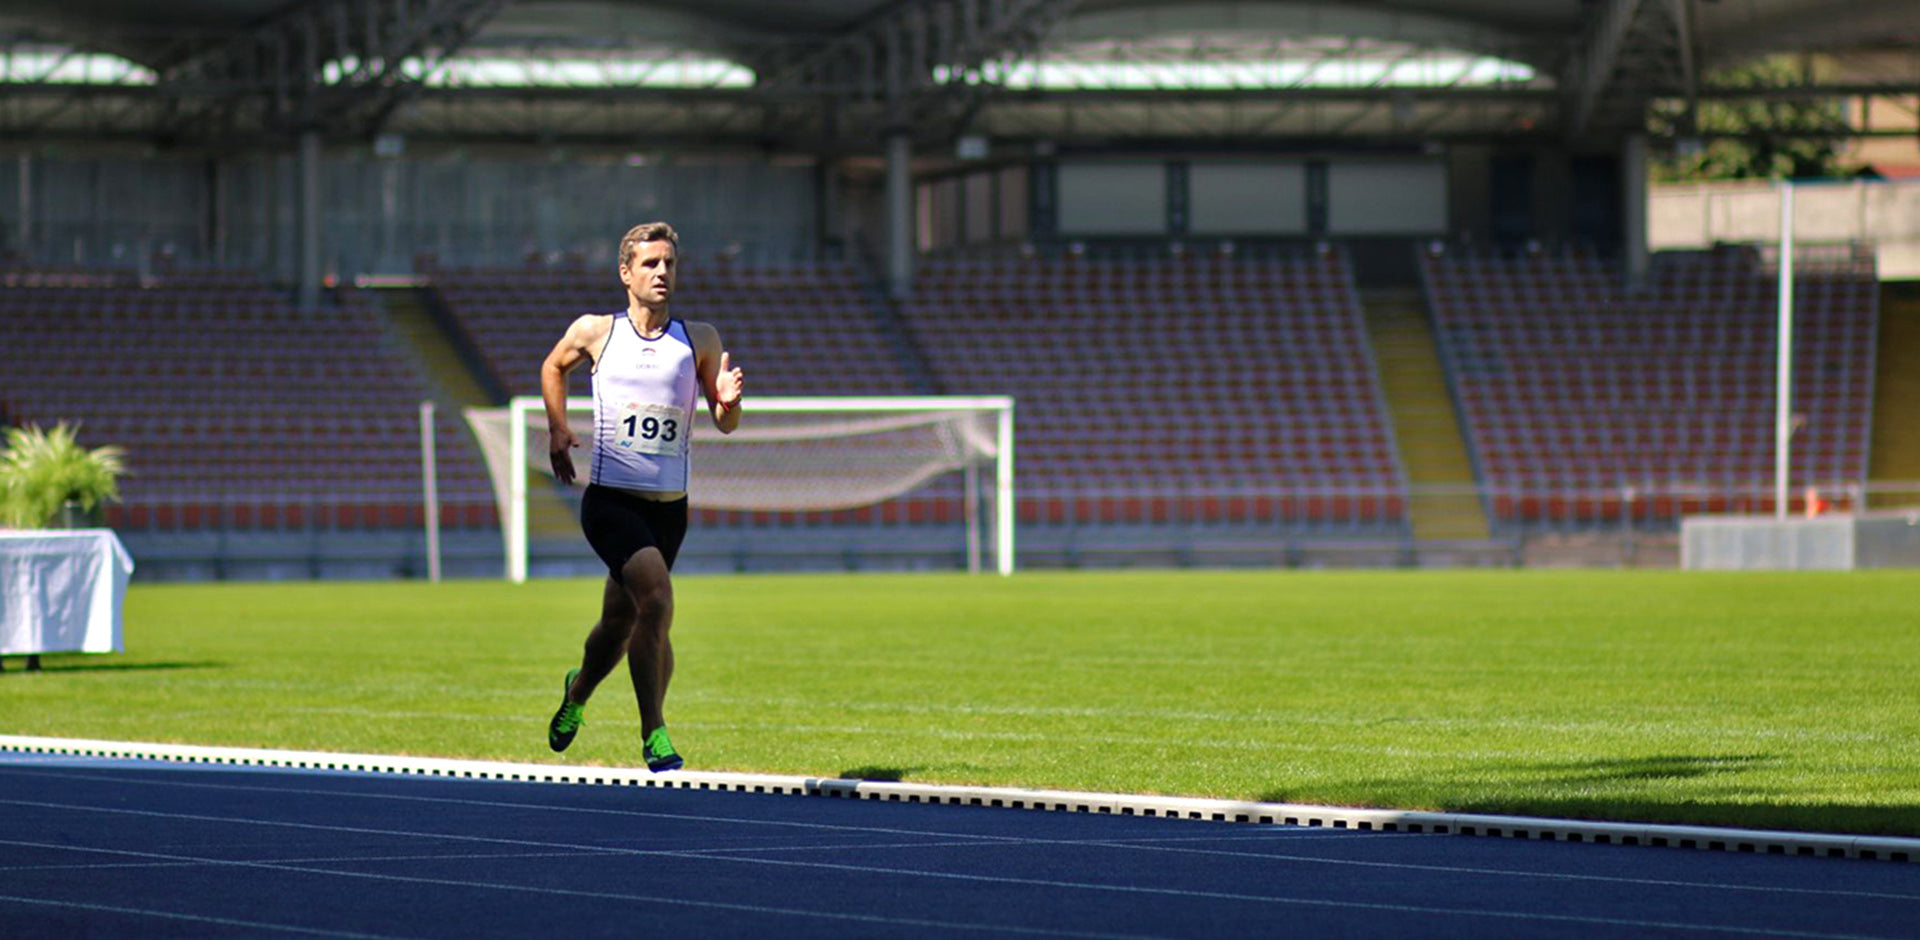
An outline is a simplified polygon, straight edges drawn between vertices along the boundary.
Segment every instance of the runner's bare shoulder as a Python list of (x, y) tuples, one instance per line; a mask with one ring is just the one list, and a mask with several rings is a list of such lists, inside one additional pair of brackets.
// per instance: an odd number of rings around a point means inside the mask
[(585, 352), (596, 364), (610, 334), (616, 314), (586, 314), (579, 317), (569, 326), (566, 336), (568, 342), (576, 348)]

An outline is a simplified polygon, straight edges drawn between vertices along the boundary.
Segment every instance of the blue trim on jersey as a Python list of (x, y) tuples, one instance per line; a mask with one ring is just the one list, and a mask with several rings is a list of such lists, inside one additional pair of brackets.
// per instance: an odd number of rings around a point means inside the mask
[[(597, 443), (604, 439), (609, 430), (603, 421), (606, 410), (601, 405), (599, 384), (596, 380), (592, 385), (595, 400), (594, 415), (594, 428), (595, 442), (593, 446), (593, 459), (589, 481), (598, 480), (602, 474), (606, 449)], [(621, 320), (627, 318), (627, 311), (617, 311), (613, 316), (612, 327), (599, 355), (595, 360), (593, 374), (597, 376), (600, 363), (605, 361), (608, 352), (611, 348)]]
[(694, 410), (701, 394), (698, 367), (698, 354), (691, 341), (690, 333), (685, 325), (685, 321), (678, 318), (671, 318), (666, 335), (672, 335), (674, 327), (678, 326), (680, 332), (679, 339), (688, 348), (694, 371), (694, 398), (687, 408), (683, 431), (687, 439), (687, 446), (682, 459), (683, 476), (681, 490), (690, 490), (690, 481), (692, 458), (691, 440), (693, 431)]

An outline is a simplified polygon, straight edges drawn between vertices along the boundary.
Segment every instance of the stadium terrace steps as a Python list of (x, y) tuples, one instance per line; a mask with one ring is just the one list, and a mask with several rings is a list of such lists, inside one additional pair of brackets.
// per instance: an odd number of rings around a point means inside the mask
[(421, 288), (387, 288), (372, 292), (380, 301), (390, 323), (405, 346), (426, 371), (436, 400), (444, 407), (482, 407), (500, 404), (475, 375), (452, 341), (433, 318)]
[(1421, 298), (1416, 291), (1362, 291), (1361, 302), (1398, 448), (1410, 483), (1416, 490), (1423, 487), (1459, 487), (1461, 492), (1429, 493), (1414, 492), (1409, 498), (1409, 515), (1415, 539), (1484, 540), (1490, 535), (1483, 506), (1474, 488), (1474, 475)]
[[(498, 405), (482, 376), (478, 376), (441, 324), (433, 318), (425, 288), (387, 288), (375, 292), (397, 337), (426, 373), (435, 402), (450, 414), (459, 417), (466, 408)], [(530, 474), (528, 518), (528, 530), (533, 536), (570, 535), (577, 529), (577, 520), (538, 474)]]
[(861, 280), (862, 290), (871, 307), (877, 332), (886, 340), (910, 385), (916, 393), (930, 395), (942, 394), (943, 390), (934, 377), (927, 353), (918, 344), (911, 329), (902, 316), (898, 304), (889, 296), (884, 284), (869, 271)]
[[(1869, 481), (1911, 483), (1920, 480), (1920, 421), (1920, 281), (1888, 282), (1882, 284), (1881, 319), (1877, 356), (1873, 427), (1870, 452)], [(1920, 493), (1900, 493), (1874, 498), (1874, 507), (1910, 506), (1920, 504)]]

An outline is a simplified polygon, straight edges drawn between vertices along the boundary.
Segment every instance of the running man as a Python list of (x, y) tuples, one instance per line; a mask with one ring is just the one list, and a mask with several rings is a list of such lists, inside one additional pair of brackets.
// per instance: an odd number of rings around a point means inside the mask
[(669, 573), (686, 532), (688, 517), (689, 440), (697, 387), (705, 393), (714, 425), (729, 434), (740, 424), (743, 371), (732, 366), (713, 325), (670, 317), (669, 303), (677, 275), (677, 236), (669, 224), (654, 222), (635, 226), (620, 240), (618, 273), (629, 298), (625, 312), (581, 316), (572, 324), (541, 366), (542, 389), (550, 430), (550, 459), (558, 479), (569, 483), (576, 477), (570, 450), (580, 445), (566, 421), (567, 374), (591, 359), (595, 419), (589, 483), (581, 504), (581, 524), (588, 542), (608, 568), (601, 616), (587, 637), (581, 665), (566, 674), (563, 702), (549, 723), (549, 745), (556, 752), (568, 748), (583, 720), (583, 709), (597, 687), (626, 654), (642, 722), (644, 758), (652, 772), (678, 769), (683, 762), (669, 739), (662, 709), (674, 662), (669, 636), (673, 598)]

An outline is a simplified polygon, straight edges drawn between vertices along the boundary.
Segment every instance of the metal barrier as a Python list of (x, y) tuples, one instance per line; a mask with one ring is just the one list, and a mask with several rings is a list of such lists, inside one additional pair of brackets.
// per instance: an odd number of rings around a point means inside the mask
[[(1771, 515), (1771, 484), (1563, 489), (1472, 486), (1344, 487), (1164, 485), (1029, 489), (1018, 495), (1020, 567), (1191, 566), (1311, 567), (1472, 566), (1677, 566), (1682, 517), (1706, 513)], [(103, 515), (140, 559), (139, 578), (219, 578), (429, 577), (433, 565), (420, 494), (389, 499), (345, 498), (290, 500), (185, 498), (110, 506)], [(787, 513), (696, 510), (683, 567), (696, 571), (923, 569), (966, 568), (965, 503), (956, 482), (874, 506), (826, 512)], [(447, 569), (452, 576), (498, 577), (500, 528), (491, 498), (443, 499), (440, 518)], [(1920, 506), (1920, 482), (1874, 482), (1797, 489), (1790, 508), (1795, 515)], [(1486, 539), (1416, 540), (1414, 504), (1432, 497), (1473, 498), (1487, 511)], [(536, 559), (545, 573), (590, 573), (596, 563), (570, 525), (536, 541)]]

